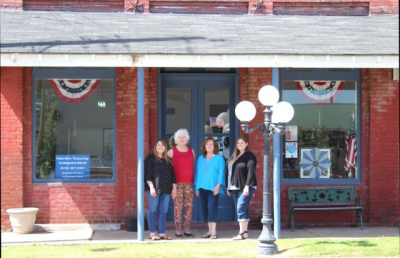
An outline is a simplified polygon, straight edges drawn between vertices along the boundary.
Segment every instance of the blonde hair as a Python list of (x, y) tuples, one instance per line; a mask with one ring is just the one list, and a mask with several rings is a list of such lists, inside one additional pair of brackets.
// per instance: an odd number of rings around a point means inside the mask
[[(236, 160), (240, 153), (240, 152), (237, 148), (237, 144), (239, 140), (243, 140), (246, 143), (248, 143), (247, 137), (246, 139), (244, 136), (239, 136), (235, 143), (235, 148), (233, 153), (231, 157), (229, 158), (227, 162), (228, 164), (232, 163)], [(250, 150), (247, 144), (245, 151), (245, 152), (250, 151)]]
[(165, 140), (161, 138), (159, 138), (156, 142), (153, 149), (153, 153), (155, 157), (155, 161), (157, 162), (161, 162), (161, 160), (158, 155), (157, 148), (158, 143), (161, 142), (165, 148), (164, 152), (163, 153), (163, 157), (167, 163), (172, 164), (172, 162), (170, 158), (167, 154), (167, 144)]

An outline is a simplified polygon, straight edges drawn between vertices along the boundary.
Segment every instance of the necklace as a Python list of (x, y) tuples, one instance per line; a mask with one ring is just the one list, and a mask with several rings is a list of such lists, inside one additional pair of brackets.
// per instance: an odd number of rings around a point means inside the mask
[(214, 154), (208, 159), (206, 155), (205, 161), (205, 165), (206, 169), (205, 170), (205, 174), (207, 174), (208, 170), (208, 165), (211, 159), (215, 154)]

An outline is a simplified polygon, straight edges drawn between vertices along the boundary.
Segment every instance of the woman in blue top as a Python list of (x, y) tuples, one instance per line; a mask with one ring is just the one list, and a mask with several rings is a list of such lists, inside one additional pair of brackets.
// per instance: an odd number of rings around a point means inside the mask
[(211, 137), (207, 137), (202, 145), (201, 151), (203, 155), (199, 156), (197, 163), (197, 171), (195, 180), (196, 190), (196, 195), (200, 198), (200, 202), (202, 207), (204, 219), (208, 222), (208, 231), (202, 238), (218, 239), (216, 231), (216, 225), (218, 210), (218, 198), (219, 194), (225, 194), (221, 186), (225, 184), (225, 161), (222, 155), (218, 154), (218, 148), (215, 140)]

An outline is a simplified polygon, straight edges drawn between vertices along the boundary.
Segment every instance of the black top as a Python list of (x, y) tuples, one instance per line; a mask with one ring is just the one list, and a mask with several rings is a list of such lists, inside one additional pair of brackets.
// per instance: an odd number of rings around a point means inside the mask
[(172, 164), (167, 163), (164, 158), (160, 158), (160, 162), (156, 162), (154, 154), (149, 154), (145, 159), (144, 164), (144, 168), (145, 190), (147, 191), (151, 190), (146, 181), (152, 181), (155, 188), (157, 194), (165, 193), (167, 194), (171, 194), (173, 188), (173, 184), (176, 184), (176, 179)]
[[(236, 159), (232, 166), (232, 171), (231, 184), (237, 187), (242, 190), (243, 190), (246, 185), (251, 186), (249, 187), (257, 186), (256, 174), (255, 172), (257, 163), (257, 159), (253, 153), (249, 151), (245, 151), (240, 157)], [(228, 165), (225, 170), (227, 170)], [(225, 177), (228, 178), (228, 175)]]

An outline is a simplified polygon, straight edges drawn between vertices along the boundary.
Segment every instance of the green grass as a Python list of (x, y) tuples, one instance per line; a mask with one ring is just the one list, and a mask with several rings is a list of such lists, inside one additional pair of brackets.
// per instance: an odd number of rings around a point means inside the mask
[[(241, 257), (245, 258), (260, 257), (256, 252), (258, 241), (252, 239), (251, 241), (223, 242), (191, 243), (173, 243), (175, 242), (161, 243), (125, 244), (111, 245), (95, 244), (68, 246), (50, 246), (34, 244), (27, 246), (18, 246), (2, 247), (1, 257), (16, 257), (20, 258), (29, 257), (48, 257), (55, 258), (66, 257), (70, 258), (77, 257), (93, 258), (102, 257), (141, 257), (145, 258), (160, 257), (173, 257), (179, 258), (200, 257), (204, 258), (213, 257)], [(392, 237), (390, 238), (348, 239), (339, 240), (325, 239), (284, 239), (276, 241), (280, 253), (274, 257), (374, 257), (399, 257), (399, 237)]]

